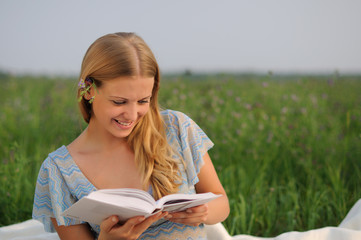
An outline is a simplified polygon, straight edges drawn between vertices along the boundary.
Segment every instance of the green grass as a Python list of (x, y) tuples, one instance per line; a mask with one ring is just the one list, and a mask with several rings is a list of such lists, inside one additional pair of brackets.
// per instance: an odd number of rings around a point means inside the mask
[[(352, 206), (361, 196), (361, 109), (361, 77), (329, 76), (271, 76), (218, 74), (220, 75), (181, 76), (164, 76), (160, 94), (160, 102), (163, 108), (170, 108), (184, 112), (194, 119), (214, 142), (216, 146), (209, 152), (229, 197), (231, 206), (231, 214), (224, 223), (230, 234), (249, 234), (261, 236), (274, 236), (286, 231), (301, 231), (321, 227), (338, 225)], [(39, 167), (48, 154), (63, 144), (67, 144), (79, 134), (84, 127), (78, 111), (75, 93), (76, 79), (21, 77), (4, 76), (0, 79), (2, 100), (0, 106), (0, 197), (0, 226), (6, 225), (25, 220), (31, 217), (33, 193)]]

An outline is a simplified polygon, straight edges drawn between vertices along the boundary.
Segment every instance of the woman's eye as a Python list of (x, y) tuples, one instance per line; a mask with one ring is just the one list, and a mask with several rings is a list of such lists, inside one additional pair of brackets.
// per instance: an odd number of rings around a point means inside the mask
[(144, 104), (149, 103), (149, 100), (142, 100), (138, 101), (140, 104)]
[(114, 101), (112, 102), (116, 105), (121, 105), (126, 103), (123, 101)]

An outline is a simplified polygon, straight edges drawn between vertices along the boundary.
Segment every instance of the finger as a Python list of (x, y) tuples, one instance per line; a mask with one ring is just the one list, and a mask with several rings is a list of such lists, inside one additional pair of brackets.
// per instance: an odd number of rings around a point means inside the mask
[(192, 213), (192, 215), (188, 214), (189, 215), (185, 215), (175, 216), (170, 218), (167, 220), (175, 221), (182, 220), (180, 221), (185, 221), (190, 220), (188, 221), (193, 221), (193, 219), (202, 219), (207, 218), (208, 214), (197, 214), (193, 215)]
[(165, 212), (160, 212), (156, 214), (147, 218), (136, 225), (134, 229), (136, 232), (141, 233), (145, 231), (151, 224), (159, 220), (167, 215), (167, 213)]
[(194, 214), (190, 216), (199, 216), (203, 214), (208, 214), (208, 206), (207, 204), (203, 204), (195, 207), (189, 208), (184, 211), (177, 212), (173, 212), (169, 214), (168, 214), (166, 218), (169, 219), (173, 217), (176, 218), (185, 218), (189, 216), (188, 214)]
[(166, 218), (167, 219), (173, 222), (174, 222), (195, 226), (197, 226), (201, 223), (207, 222), (206, 221), (208, 217), (208, 206), (206, 205), (202, 205), (196, 207), (187, 209), (186, 211), (180, 212), (175, 212), (167, 215)]
[(145, 217), (143, 216), (136, 216), (138, 217), (134, 217), (127, 220), (122, 227), (122, 229), (126, 232), (130, 232), (135, 226), (143, 221), (144, 221)]
[(152, 224), (152, 223), (157, 221), (161, 219), (162, 217), (166, 216), (166, 213), (164, 213), (160, 212), (156, 214), (149, 217), (143, 221), (139, 224), (138, 224), (137, 228), (138, 226), (141, 227), (146, 227), (146, 228)]
[(200, 216), (194, 216), (190, 217), (190, 216), (186, 217), (174, 218), (176, 217), (169, 219), (167, 219), (171, 221), (184, 222), (196, 222), (207, 218), (208, 215), (198, 215)]
[(199, 217), (206, 215), (208, 215), (208, 207), (206, 206), (202, 206), (204, 207), (196, 208), (190, 208), (185, 211), (179, 212), (175, 212), (171, 213), (166, 216), (166, 219), (186, 218)]
[(114, 215), (115, 216), (111, 216), (104, 220), (102, 222), (100, 226), (101, 229), (107, 232), (109, 232), (119, 221), (118, 217)]
[(188, 213), (196, 213), (207, 212), (208, 210), (208, 206), (207, 204), (203, 204), (203, 205), (196, 206), (196, 207), (189, 208), (185, 211)]
[(166, 217), (167, 220), (182, 219), (199, 218), (201, 218), (208, 215), (207, 211), (206, 213), (190, 213), (192, 214), (184, 213), (178, 213), (173, 215), (173, 214)]

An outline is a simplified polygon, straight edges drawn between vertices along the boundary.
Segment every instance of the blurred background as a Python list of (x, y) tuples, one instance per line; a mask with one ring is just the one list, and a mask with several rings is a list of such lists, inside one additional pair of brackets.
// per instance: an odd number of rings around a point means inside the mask
[(266, 73), (270, 71), (277, 73), (329, 73), (337, 70), (341, 73), (361, 73), (361, 13), (361, 2), (357, 0), (319, 0), (289, 1), (285, 0), (225, 1), (206, 0), (192, 1), (188, 0), (180, 1), (152, 0), (128, 1), (110, 0), (106, 1), (84, 0), (73, 1), (23, 0), (1, 0), (0, 5), (0, 28), (1, 32), (0, 47), (0, 69), (14, 73), (24, 73), (78, 75), (82, 58), (89, 45), (97, 38), (105, 34), (120, 31), (133, 31), (143, 37), (153, 50), (163, 72), (182, 72), (186, 70), (196, 72), (255, 72)]
[(0, 5), (0, 204), (0, 227), (31, 219), (35, 184), (40, 166), (49, 153), (73, 141), (87, 126), (79, 114), (76, 98), (77, 85), (81, 62), (86, 50), (93, 41), (104, 34), (121, 31), (137, 32), (148, 43), (158, 60), (163, 76), (159, 99), (161, 107), (182, 111), (194, 119), (216, 145), (210, 151), (210, 155), (229, 198), (232, 213), (224, 223), (230, 234), (248, 234), (260, 236), (275, 236), (287, 231), (303, 231), (328, 226), (337, 226), (357, 200), (361, 198), (361, 94), (361, 0), (314, 0), (292, 1), (285, 0), (219, 1), (210, 0), (180, 1), (153, 0), (125, 1), (116, 0), (98, 1), (1, 0)]

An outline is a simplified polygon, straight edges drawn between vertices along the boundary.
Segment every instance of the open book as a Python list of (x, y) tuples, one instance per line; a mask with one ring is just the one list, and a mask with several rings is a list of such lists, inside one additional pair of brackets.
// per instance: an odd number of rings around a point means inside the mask
[(153, 198), (149, 193), (142, 190), (126, 188), (122, 188), (118, 189), (104, 189), (92, 192), (89, 195), (82, 198), (62, 213), (63, 216), (80, 220), (96, 224), (100, 224), (103, 220), (112, 215), (118, 215), (121, 222), (123, 222), (132, 217), (137, 216), (143, 216), (148, 217), (160, 211), (166, 211), (170, 212), (181, 211), (206, 203), (221, 196), (212, 193), (190, 194), (173, 194), (165, 196), (156, 201)]

